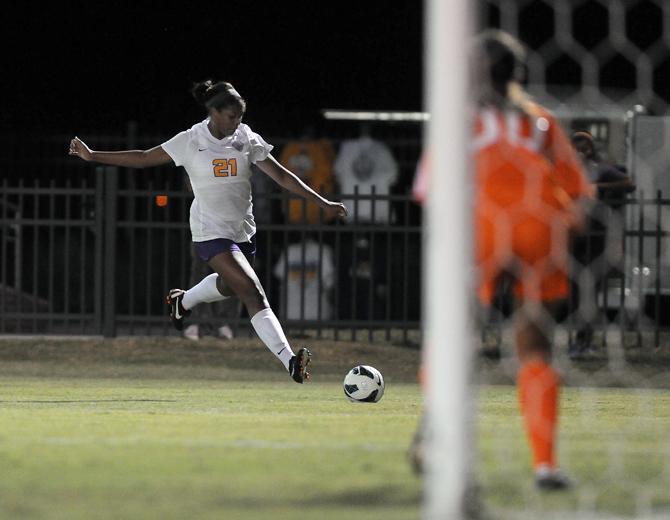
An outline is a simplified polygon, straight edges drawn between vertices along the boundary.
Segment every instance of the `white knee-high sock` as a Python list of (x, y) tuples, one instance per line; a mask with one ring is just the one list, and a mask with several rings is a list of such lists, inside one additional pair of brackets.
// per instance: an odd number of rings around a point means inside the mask
[(209, 303), (226, 299), (228, 297), (223, 295), (218, 291), (216, 281), (217, 283), (218, 273), (212, 273), (204, 278), (197, 284), (185, 292), (182, 302), (182, 306), (187, 310), (192, 308), (199, 303)]
[(255, 314), (251, 319), (251, 323), (259, 337), (267, 347), (284, 365), (288, 371), (290, 359), (295, 355), (294, 354), (286, 338), (278, 319), (270, 308), (266, 308)]

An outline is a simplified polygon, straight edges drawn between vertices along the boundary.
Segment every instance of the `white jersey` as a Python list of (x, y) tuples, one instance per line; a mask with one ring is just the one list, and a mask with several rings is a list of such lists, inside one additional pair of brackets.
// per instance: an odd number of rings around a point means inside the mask
[[(281, 308), (287, 319), (328, 320), (332, 318), (332, 308), (330, 301), (329, 294), (334, 285), (335, 279), (335, 269), (332, 250), (328, 245), (321, 244), (308, 238), (304, 243), (296, 243), (289, 246), (281, 255), (274, 268), (273, 274), (282, 280)], [(284, 298), (286, 298), (286, 308), (284, 308)]]
[[(365, 136), (357, 139), (346, 140), (342, 143), (334, 165), (334, 170), (342, 193), (353, 194), (357, 185), (359, 195), (367, 195), (371, 193), (374, 185), (376, 195), (385, 196), (389, 194), (391, 185), (395, 182), (398, 174), (398, 165), (389, 147), (383, 142)], [(359, 200), (357, 206), (357, 218), (362, 221), (372, 221), (374, 208), (374, 222), (388, 222), (390, 204), (388, 200)], [(351, 214), (347, 218), (351, 221), (355, 216)]]
[(224, 238), (239, 242), (247, 242), (257, 232), (252, 210), (251, 182), (251, 164), (266, 159), (273, 147), (267, 143), (246, 124), (240, 124), (232, 135), (219, 140), (212, 135), (207, 126), (209, 118), (187, 130), (178, 134), (161, 145), (178, 167), (183, 165), (189, 177), (194, 196), (190, 211), (190, 225), (193, 242), (199, 242), (219, 238)]

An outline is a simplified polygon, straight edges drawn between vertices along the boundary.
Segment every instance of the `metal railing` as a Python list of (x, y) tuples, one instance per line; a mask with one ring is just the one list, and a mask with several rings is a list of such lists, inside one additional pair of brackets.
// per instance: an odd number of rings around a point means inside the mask
[[(170, 188), (169, 183), (151, 183), (143, 189), (120, 187), (118, 168), (97, 166), (94, 185), (58, 186), (36, 182), (32, 185), (2, 181), (0, 199), (0, 238), (2, 261), (0, 272), (0, 333), (101, 334), (105, 336), (126, 335), (172, 335), (163, 298), (170, 288), (187, 286), (191, 260), (188, 215), (191, 196), (186, 190)], [(403, 342), (416, 341), (420, 315), (420, 226), (409, 217), (417, 208), (407, 195), (380, 195), (375, 193), (367, 194), (356, 193), (333, 196), (345, 202), (353, 213), (349, 222), (310, 224), (262, 223), (258, 224), (256, 269), (272, 305), (289, 330), (337, 339), (365, 335)], [(359, 220), (357, 208), (362, 203), (384, 204), (390, 214), (380, 222)], [(288, 203), (288, 193), (255, 193), (255, 198), (269, 199), (280, 209)], [(278, 261), (292, 246), (303, 252), (278, 271)], [(324, 284), (325, 251), (328, 255), (331, 282)], [(309, 295), (326, 293), (327, 306), (318, 298), (315, 306)], [(310, 242), (318, 253), (317, 259), (305, 257)], [(239, 320), (244, 327), (249, 319), (243, 313)], [(161, 194), (163, 203), (156, 205), (156, 196)], [(23, 243), (15, 240), (18, 229)], [(296, 280), (295, 271), (306, 273)]]
[[(191, 197), (183, 184), (183, 174), (173, 168), (157, 168), (137, 178), (135, 173), (45, 156), (44, 162), (52, 171), (64, 170), (68, 175), (43, 181), (37, 173), (29, 185), (19, 174), (0, 180), (0, 333), (36, 334), (175, 335), (165, 314), (164, 296), (171, 287), (188, 287), (191, 258), (188, 213)], [(255, 267), (271, 303), (286, 328), (294, 334), (309, 334), (336, 339), (377, 339), (418, 344), (421, 313), (421, 210), (406, 194), (352, 193), (329, 196), (345, 201), (353, 215), (346, 223), (286, 224), (288, 193), (256, 190), (254, 202), (264, 201), (265, 211), (256, 206), (258, 250)], [(621, 246), (621, 261), (616, 273), (602, 272), (596, 301), (600, 311), (597, 327), (619, 326), (624, 330), (653, 334), (653, 344), (658, 347), (660, 331), (670, 324), (670, 255), (668, 237), (670, 202), (659, 192), (652, 198), (641, 192), (622, 202), (624, 218), (607, 241)], [(418, 139), (397, 140), (394, 151), (402, 168), (410, 171), (418, 153)], [(360, 205), (370, 202), (386, 209), (381, 223), (374, 213), (365, 220), (358, 218)], [(123, 139), (108, 143), (102, 138), (95, 144), (105, 148), (124, 147)], [(242, 312), (238, 325), (249, 330), (247, 316)], [(166, 196), (167, 205), (156, 205), (156, 195)], [(285, 259), (293, 258), (278, 269), (283, 254)], [(316, 257), (307, 246), (315, 243)], [(146, 138), (150, 142), (159, 142), (161, 138)]]

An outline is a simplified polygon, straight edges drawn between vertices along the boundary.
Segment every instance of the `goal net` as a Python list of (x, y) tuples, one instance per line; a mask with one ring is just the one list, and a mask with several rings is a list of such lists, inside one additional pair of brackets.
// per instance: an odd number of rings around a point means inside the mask
[[(425, 12), (425, 47), (428, 178), (424, 208), (424, 315), (423, 369), (426, 400), (423, 518), (670, 518), (670, 289), (670, 257), (667, 234), (670, 229), (670, 93), (670, 41), (666, 35), (670, 18), (670, 4), (662, 0), (486, 0), (427, 0)], [(512, 215), (531, 205), (527, 200), (493, 213), (493, 257), (486, 257), (503, 275), (496, 277), (482, 267), (476, 200), (480, 180), (478, 131), (503, 136), (512, 151), (520, 143), (547, 158), (550, 172), (562, 169), (546, 142), (555, 138), (545, 123), (558, 126), (593, 195), (579, 204), (585, 218), (562, 228), (557, 222), (566, 216), (543, 198), (535, 217), (549, 227), (568, 230), (570, 239), (563, 242), (553, 235), (551, 256), (557, 271), (565, 273), (566, 296), (528, 256), (504, 233), (518, 235), (537, 251), (542, 234), (531, 226), (520, 232)], [(526, 93), (483, 124), (481, 118), (485, 88), (473, 72), (487, 65), (471, 55), (473, 37), (487, 29), (500, 29), (521, 43), (525, 51), (522, 88)], [(545, 364), (557, 378), (557, 418), (547, 411), (547, 378), (528, 384), (533, 339), (551, 343), (551, 354)], [(526, 184), (540, 170), (520, 161), (513, 170)], [(581, 200), (572, 183), (557, 181), (571, 202)], [(482, 300), (483, 281), (495, 277), (495, 292)], [(524, 135), (524, 116), (535, 126)], [(547, 113), (525, 109), (536, 105), (546, 108)], [(527, 411), (532, 400), (541, 412)], [(554, 444), (547, 449), (546, 435)]]

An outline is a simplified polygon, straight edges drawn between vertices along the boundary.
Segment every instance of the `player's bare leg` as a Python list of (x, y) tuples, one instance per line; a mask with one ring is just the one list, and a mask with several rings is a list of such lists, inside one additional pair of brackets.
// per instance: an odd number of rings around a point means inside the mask
[(223, 294), (236, 294), (247, 309), (253, 327), (261, 340), (274, 355), (280, 360), (295, 382), (302, 383), (311, 379), (307, 367), (311, 359), (311, 354), (307, 348), (300, 349), (298, 354), (294, 354), (287, 340), (279, 321), (270, 307), (261, 284), (255, 272), (247, 259), (241, 251), (230, 251), (218, 254), (210, 260), (209, 264), (219, 276), (219, 291)]

